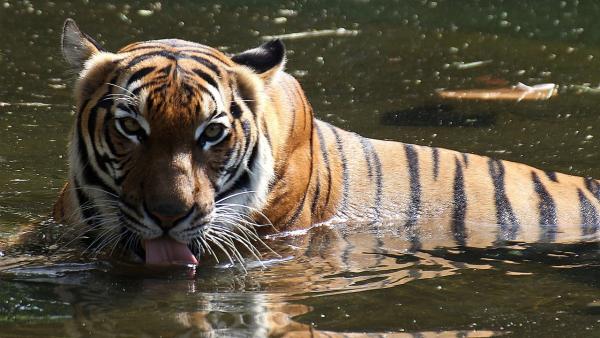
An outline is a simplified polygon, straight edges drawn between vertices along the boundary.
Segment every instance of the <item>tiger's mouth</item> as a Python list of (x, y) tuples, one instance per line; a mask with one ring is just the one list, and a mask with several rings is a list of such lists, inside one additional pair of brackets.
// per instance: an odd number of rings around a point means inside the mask
[(179, 242), (172, 238), (163, 236), (155, 239), (146, 239), (142, 241), (142, 245), (145, 255), (145, 263), (151, 265), (198, 265), (199, 261), (190, 249), (187, 244)]

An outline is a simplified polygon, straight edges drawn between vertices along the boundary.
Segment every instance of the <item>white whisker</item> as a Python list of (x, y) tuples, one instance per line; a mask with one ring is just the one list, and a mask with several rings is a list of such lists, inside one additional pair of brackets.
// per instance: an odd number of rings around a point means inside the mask
[(223, 201), (224, 201), (228, 199), (233, 198), (233, 197), (245, 194), (256, 193), (256, 191), (252, 191), (248, 190), (249, 191), (244, 191), (240, 192), (230, 195), (224, 197), (216, 201), (215, 200), (215, 205), (217, 205)]

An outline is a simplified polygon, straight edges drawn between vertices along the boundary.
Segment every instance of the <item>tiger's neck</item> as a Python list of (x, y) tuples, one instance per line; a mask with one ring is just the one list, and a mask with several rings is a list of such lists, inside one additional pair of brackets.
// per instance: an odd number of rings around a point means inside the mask
[(339, 157), (332, 157), (328, 154), (336, 150), (337, 144), (325, 138), (324, 129), (333, 132), (341, 130), (314, 118), (312, 108), (308, 102), (300, 85), (294, 77), (282, 72), (271, 88), (269, 97), (275, 98), (273, 103), (275, 109), (267, 111), (262, 117), (274, 123), (264, 124), (272, 126), (265, 131), (269, 134), (274, 160), (274, 176), (269, 195), (262, 211), (279, 231), (306, 228), (313, 224), (327, 221), (336, 215), (343, 192), (339, 183), (344, 181), (343, 172), (337, 169), (344, 166)]

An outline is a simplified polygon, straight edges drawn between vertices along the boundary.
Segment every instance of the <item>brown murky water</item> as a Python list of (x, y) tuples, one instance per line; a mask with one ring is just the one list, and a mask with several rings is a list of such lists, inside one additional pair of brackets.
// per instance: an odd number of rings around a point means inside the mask
[[(177, 2), (141, 1), (0, 1), (0, 238), (15, 233), (20, 224), (43, 221), (66, 176), (65, 143), (73, 120), (70, 93), (72, 75), (67, 73), (59, 52), (59, 33), (64, 18), (74, 17), (82, 28), (112, 50), (135, 40), (172, 37), (193, 40), (234, 52), (256, 46), (264, 36), (327, 29), (356, 30), (357, 34), (286, 40), (289, 72), (299, 78), (320, 118), (367, 136), (444, 147), (523, 162), (550, 170), (600, 177), (600, 116), (597, 112), (599, 99), (600, 37), (597, 27), (600, 5), (593, 1), (278, 1)], [(250, 261), (245, 268), (224, 264), (192, 270), (153, 271), (117, 262), (38, 256), (32, 253), (0, 258), (0, 337), (155, 337), (327, 335), (333, 336), (387, 333), (395, 337), (480, 336), (492, 335), (574, 337), (600, 336), (600, 255), (597, 244), (545, 247), (520, 245), (498, 249), (438, 249), (403, 255), (403, 244), (390, 230), (317, 227), (306, 234), (283, 235), (267, 240), (280, 256), (265, 251), (264, 262)], [(464, 89), (514, 85), (520, 82), (529, 85), (552, 83), (559, 85), (558, 95), (546, 101), (515, 102), (442, 100), (437, 94), (438, 89)]]

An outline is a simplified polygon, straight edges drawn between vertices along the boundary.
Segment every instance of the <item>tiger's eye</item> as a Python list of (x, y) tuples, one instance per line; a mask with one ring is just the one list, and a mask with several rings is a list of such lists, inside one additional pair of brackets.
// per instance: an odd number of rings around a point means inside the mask
[(214, 123), (206, 127), (203, 134), (205, 142), (206, 141), (215, 141), (221, 137), (224, 131), (224, 127), (222, 124)]
[(128, 133), (129, 134), (137, 134), (142, 128), (136, 119), (127, 117), (125, 118), (119, 119), (119, 122), (124, 132)]

